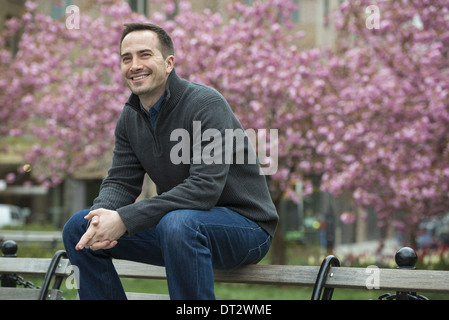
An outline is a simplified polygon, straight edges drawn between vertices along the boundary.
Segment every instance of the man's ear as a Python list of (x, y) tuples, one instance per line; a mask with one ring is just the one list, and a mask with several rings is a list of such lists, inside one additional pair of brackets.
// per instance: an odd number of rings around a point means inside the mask
[(170, 74), (174, 67), (175, 59), (176, 58), (172, 55), (171, 55), (167, 57), (165, 61), (166, 65), (166, 71), (167, 75)]

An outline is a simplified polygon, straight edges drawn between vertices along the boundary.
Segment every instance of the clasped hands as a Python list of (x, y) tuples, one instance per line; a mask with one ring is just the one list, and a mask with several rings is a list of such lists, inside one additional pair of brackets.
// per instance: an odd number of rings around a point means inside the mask
[(87, 220), (91, 220), (89, 227), (75, 247), (76, 250), (81, 250), (85, 248), (90, 248), (91, 250), (110, 249), (117, 245), (117, 241), (126, 231), (126, 227), (123, 222), (117, 211), (102, 209), (97, 209), (89, 212), (84, 218)]

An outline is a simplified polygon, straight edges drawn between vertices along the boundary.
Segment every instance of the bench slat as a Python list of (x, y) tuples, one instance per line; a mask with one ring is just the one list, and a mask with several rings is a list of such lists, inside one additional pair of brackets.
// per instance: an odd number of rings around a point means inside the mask
[[(315, 282), (320, 267), (308, 266), (276, 265), (252, 265), (233, 270), (215, 270), (215, 281), (221, 282), (238, 283), (265, 284), (272, 284), (306, 286), (313, 286)], [(449, 271), (423, 270), (390, 269), (378, 268), (379, 274), (379, 290), (415, 291), (445, 293), (449, 293)], [(374, 276), (372, 272), (367, 272), (368, 268), (340, 267), (333, 267), (329, 272), (326, 282), (326, 287), (362, 289), (367, 289), (367, 285), (378, 285), (371, 280), (370, 276)], [(127, 261), (115, 260), (114, 263), (120, 276), (125, 277), (155, 279), (165, 279), (165, 268)]]
[[(306, 286), (313, 286), (319, 269), (319, 267), (299, 266), (267, 265), (251, 265), (242, 268), (231, 270), (214, 270), (215, 281), (221, 282), (265, 284), (280, 284)], [(166, 279), (165, 268), (141, 263), (121, 260), (114, 260), (114, 265), (118, 273), (122, 277), (156, 279)]]
[(387, 269), (381, 268), (377, 269), (338, 267), (332, 267), (327, 277), (325, 286), (329, 287), (342, 288), (367, 289), (367, 285), (376, 285), (373, 279), (375, 270), (379, 271), (378, 277), (379, 281), (378, 285), (380, 290), (413, 291), (426, 292), (449, 293), (449, 271), (425, 270), (395, 269)]
[[(24, 288), (6, 288), (0, 287), (0, 300), (37, 300), (39, 296), (40, 290), (36, 289)], [(48, 290), (46, 300), (62, 300), (62, 291), (54, 289)]]
[(262, 284), (276, 284), (287, 285), (310, 286), (314, 286), (319, 269), (319, 267), (309, 266), (277, 265), (250, 265), (242, 268), (231, 270), (215, 270), (215, 280), (219, 282), (245, 283)]
[(161, 267), (147, 264), (129, 261), (123, 260), (113, 260), (113, 262), (118, 274), (122, 277), (135, 278), (158, 279), (166, 279), (165, 267)]
[[(367, 284), (376, 285), (376, 282), (371, 281), (375, 275), (367, 271), (369, 270), (379, 271), (379, 290), (411, 291), (426, 292), (449, 293), (449, 271), (424, 270), (374, 269), (346, 267), (332, 267), (326, 280), (326, 287), (343, 288), (367, 289)], [(271, 284), (307, 286), (313, 286), (320, 267), (308, 266), (276, 265), (252, 265), (233, 270), (215, 270), (215, 280), (219, 282)], [(45, 274), (52, 259), (20, 258), (0, 258), (0, 273), (35, 274)], [(120, 277), (151, 279), (166, 279), (165, 268), (146, 264), (122, 260), (114, 260), (114, 264)], [(71, 270), (66, 268), (69, 264), (68, 259), (62, 259), (55, 274), (68, 276)]]
[[(27, 274), (45, 274), (50, 266), (51, 259), (43, 258), (0, 258), (0, 273)], [(69, 275), (67, 272), (67, 268), (70, 264), (68, 259), (61, 259), (58, 267), (55, 272), (56, 275)]]
[(170, 300), (170, 299), (169, 295), (159, 294), (140, 293), (126, 292), (127, 299), (130, 300)]

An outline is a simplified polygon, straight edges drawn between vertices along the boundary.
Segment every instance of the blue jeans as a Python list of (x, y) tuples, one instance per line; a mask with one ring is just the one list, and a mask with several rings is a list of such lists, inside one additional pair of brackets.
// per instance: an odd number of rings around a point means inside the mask
[(224, 207), (215, 207), (208, 211), (188, 210), (176, 210), (165, 215), (156, 226), (131, 236), (125, 234), (118, 240), (118, 244), (113, 249), (93, 251), (87, 248), (77, 252), (74, 247), (87, 229), (87, 221), (83, 218), (90, 210), (83, 210), (72, 216), (63, 228), (63, 242), (71, 264), (79, 269), (79, 299), (126, 299), (121, 282), (112, 263), (112, 258), (129, 260), (161, 266), (165, 266), (170, 299), (194, 300), (199, 299), (215, 299), (213, 269), (232, 269), (244, 265), (257, 263), (265, 256), (271, 244), (271, 237), (254, 222), (231, 210)]

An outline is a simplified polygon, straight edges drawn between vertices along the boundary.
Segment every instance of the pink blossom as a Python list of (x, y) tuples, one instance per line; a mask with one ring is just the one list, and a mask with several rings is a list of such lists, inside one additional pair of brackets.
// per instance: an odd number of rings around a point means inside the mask
[(6, 176), (6, 182), (10, 184), (14, 182), (16, 178), (16, 175), (13, 173), (8, 173)]
[(354, 213), (350, 212), (343, 212), (340, 216), (340, 220), (345, 224), (353, 224), (355, 221), (356, 217)]

